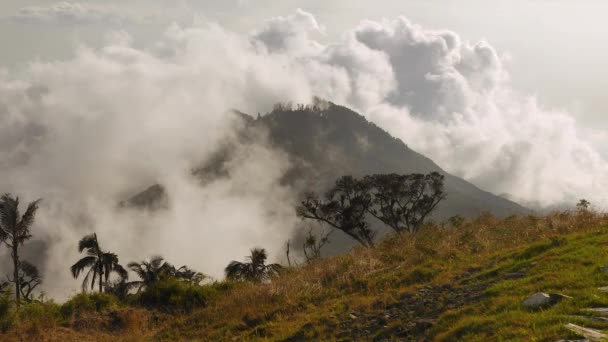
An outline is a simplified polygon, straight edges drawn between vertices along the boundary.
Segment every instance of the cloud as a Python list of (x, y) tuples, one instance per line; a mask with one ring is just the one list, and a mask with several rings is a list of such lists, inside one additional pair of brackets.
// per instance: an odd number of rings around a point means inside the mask
[[(449, 171), (461, 176), (486, 189), (500, 194), (505, 193), (523, 202), (546, 206), (573, 202), (580, 197), (590, 197), (604, 204), (604, 197), (595, 190), (608, 185), (607, 163), (598, 151), (597, 134), (588, 139), (580, 133), (574, 117), (567, 112), (544, 108), (534, 97), (518, 94), (509, 81), (509, 74), (497, 50), (487, 42), (467, 43), (454, 32), (443, 30), (427, 30), (403, 17), (392, 20), (365, 21), (345, 34), (342, 39), (325, 45), (315, 41), (302, 43), (303, 37), (312, 41), (304, 27), (298, 35), (286, 29), (284, 35), (275, 34), (285, 40), (282, 46), (288, 46), (291, 41), (297, 41), (297, 49), (275, 52), (290, 55), (294, 64), (309, 68), (309, 82), (318, 95), (350, 105), (362, 111), (370, 119), (402, 139), (413, 148), (433, 159)], [(291, 28), (301, 26), (282, 24)], [(282, 41), (276, 36), (273, 41)]]
[(262, 29), (254, 35), (254, 40), (260, 42), (271, 52), (295, 53), (314, 52), (322, 47), (315, 41), (310, 39), (310, 34), (322, 34), (325, 29), (320, 25), (312, 14), (297, 8), (296, 14), (285, 17), (281, 16), (273, 18), (267, 21), (263, 29)]
[[(176, 264), (186, 264), (220, 278), (225, 263), (247, 253), (248, 248), (261, 245), (279, 257), (296, 219), (293, 211), (294, 193), (279, 182), (288, 165), (284, 156), (265, 145), (253, 146), (239, 143), (234, 133), (234, 123), (225, 113), (230, 107), (253, 113), (266, 111), (277, 101), (307, 102), (315, 95), (353, 107), (415, 149), (435, 160), (443, 167), (495, 193), (509, 193), (519, 199), (550, 205), (585, 197), (598, 202), (604, 198), (597, 190), (607, 186), (607, 162), (595, 146), (605, 142), (603, 135), (580, 136), (575, 119), (565, 112), (543, 108), (533, 97), (519, 95), (509, 83), (509, 74), (497, 50), (486, 42), (466, 43), (455, 32), (427, 30), (401, 17), (393, 20), (365, 21), (333, 42), (320, 42), (314, 37), (324, 31), (312, 15), (301, 10), (293, 15), (271, 19), (249, 35), (237, 34), (211, 23), (185, 28), (173, 24), (157, 42), (143, 48), (133, 47), (126, 31), (108, 36), (108, 43), (101, 49), (80, 48), (72, 59), (51, 63), (35, 62), (15, 78), (5, 71), (0, 78), (0, 188), (21, 195), (23, 199), (45, 198), (33, 234), (51, 243), (45, 268), (45, 291), (57, 297), (78, 289), (78, 282), (70, 278), (67, 265), (77, 259), (76, 241), (84, 235), (96, 230), (105, 248), (119, 254), (123, 263), (160, 253)], [(230, 177), (202, 186), (188, 171), (210, 158), (219, 146), (229, 142), (240, 147), (231, 165)], [(166, 186), (169, 198), (169, 210), (152, 213), (118, 210), (116, 203), (156, 182)]]
[(133, 18), (117, 10), (107, 7), (96, 7), (76, 2), (59, 2), (48, 6), (30, 6), (21, 8), (18, 12), (9, 17), (11, 20), (27, 24), (48, 24), (71, 25), (100, 24), (119, 25), (132, 22)]

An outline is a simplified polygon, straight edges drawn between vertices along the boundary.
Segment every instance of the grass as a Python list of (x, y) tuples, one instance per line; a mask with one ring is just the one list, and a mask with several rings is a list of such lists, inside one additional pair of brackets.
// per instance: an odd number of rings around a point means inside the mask
[[(305, 340), (367, 340), (411, 336), (440, 341), (518, 341), (553, 341), (578, 337), (563, 328), (567, 322), (594, 328), (607, 328), (602, 322), (577, 318), (589, 307), (608, 307), (608, 295), (597, 289), (608, 284), (608, 274), (601, 269), (608, 261), (608, 215), (581, 211), (553, 214), (542, 217), (527, 216), (498, 219), (488, 214), (453, 226), (432, 223), (416, 235), (391, 236), (372, 249), (357, 248), (347, 255), (318, 260), (302, 267), (290, 269), (270, 284), (219, 284), (204, 305), (187, 312), (172, 313), (112, 302), (100, 309), (87, 310), (77, 315), (67, 315), (65, 307), (53, 303), (29, 304), (14, 318), (10, 309), (0, 319), (3, 327), (8, 316), (11, 323), (0, 336), (0, 340), (47, 340), (68, 341), (91, 340)], [(560, 293), (573, 297), (544, 310), (532, 311), (522, 308), (521, 301), (538, 291)], [(89, 301), (80, 299), (84, 304), (77, 307), (90, 305)]]

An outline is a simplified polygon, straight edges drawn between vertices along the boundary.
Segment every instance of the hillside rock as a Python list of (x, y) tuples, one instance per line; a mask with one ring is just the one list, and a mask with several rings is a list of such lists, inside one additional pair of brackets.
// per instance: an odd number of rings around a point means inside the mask
[(568, 298), (572, 298), (562, 294), (550, 294), (539, 292), (529, 297), (521, 303), (523, 306), (529, 309), (536, 309), (551, 306), (556, 304), (562, 300)]

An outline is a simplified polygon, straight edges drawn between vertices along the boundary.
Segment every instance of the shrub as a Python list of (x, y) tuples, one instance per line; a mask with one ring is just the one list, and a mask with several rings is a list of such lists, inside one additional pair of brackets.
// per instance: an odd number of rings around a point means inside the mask
[(93, 292), (95, 293), (82, 293), (75, 296), (62, 305), (60, 310), (62, 315), (66, 318), (73, 316), (73, 315), (88, 312), (102, 312), (119, 306), (119, 301), (115, 296), (105, 293)]
[(217, 293), (216, 285), (199, 285), (179, 280), (175, 278), (170, 277), (161, 280), (147, 287), (138, 297), (140, 303), (145, 306), (169, 310), (190, 311), (197, 307), (205, 307), (209, 299)]
[(19, 311), (20, 323), (25, 323), (31, 331), (43, 331), (51, 328), (57, 325), (60, 321), (62, 317), (60, 309), (62, 307), (52, 301), (33, 301), (31, 302), (23, 303)]
[(10, 299), (8, 294), (0, 295), (0, 331), (5, 332), (12, 327), (15, 321), (16, 316), (13, 308), (14, 302)]

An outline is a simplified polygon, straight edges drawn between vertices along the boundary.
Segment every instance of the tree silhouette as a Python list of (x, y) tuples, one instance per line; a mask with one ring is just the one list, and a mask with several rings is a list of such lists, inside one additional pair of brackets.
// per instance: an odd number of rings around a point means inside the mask
[(324, 199), (320, 199), (313, 193), (308, 193), (301, 205), (297, 209), (297, 215), (303, 218), (316, 220), (329, 225), (343, 232), (357, 241), (364, 246), (369, 247), (373, 246), (373, 241), (375, 233), (371, 230), (368, 223), (365, 218), (373, 203), (368, 182), (361, 181), (349, 176), (343, 176), (337, 180), (334, 186), (325, 194)]
[(150, 258), (150, 260), (146, 260), (139, 262), (131, 262), (128, 264), (128, 268), (139, 276), (140, 280), (130, 282), (131, 286), (138, 289), (138, 291), (157, 282), (163, 277), (170, 276), (174, 267), (164, 260), (163, 256), (155, 255)]
[(139, 262), (130, 262), (127, 267), (139, 276), (140, 280), (127, 283), (129, 288), (137, 288), (139, 292), (144, 288), (154, 284), (164, 278), (171, 277), (197, 284), (208, 277), (204, 274), (193, 270), (184, 265), (176, 269), (173, 265), (168, 262), (166, 262), (162, 256), (156, 255), (147, 260)]
[[(19, 275), (18, 273), (20, 288), (20, 294), (23, 299), (29, 303), (32, 299), (32, 293), (36, 287), (42, 283), (42, 278), (36, 266), (26, 261), (20, 261), (19, 270)], [(14, 279), (8, 278), (9, 282), (16, 283)]]
[(313, 230), (311, 226), (308, 232), (305, 240), (302, 247), (307, 263), (317, 259), (321, 258), (321, 250), (326, 244), (330, 242), (329, 238), (333, 231), (332, 229), (322, 231), (319, 237), (313, 234)]
[(265, 249), (255, 248), (251, 250), (251, 255), (246, 258), (250, 260), (247, 262), (232, 261), (225, 269), (226, 278), (231, 280), (261, 282), (277, 275), (282, 268), (282, 266), (278, 264), (272, 264), (266, 265), (267, 253)]
[(92, 291), (98, 278), (99, 290), (102, 293), (104, 284), (108, 285), (111, 272), (117, 273), (122, 278), (127, 278), (129, 273), (119, 264), (119, 260), (116, 254), (109, 252), (104, 252), (100, 246), (96, 234), (92, 234), (84, 237), (79, 241), (78, 250), (81, 254), (86, 249), (86, 255), (69, 268), (74, 278), (77, 278), (84, 269), (90, 268), (82, 282), (82, 289), (85, 293), (90, 278), (90, 288)]
[(13, 281), (15, 285), (15, 295), (17, 307), (20, 305), (21, 291), (21, 279), (19, 273), (21, 264), (19, 258), (19, 247), (27, 240), (31, 238), (30, 229), (33, 224), (40, 199), (30, 203), (27, 208), (25, 213), (21, 216), (19, 210), (19, 197), (13, 197), (9, 194), (4, 194), (0, 199), (0, 241), (3, 241), (11, 251), (11, 255), (13, 262)]
[(577, 204), (576, 206), (578, 210), (580, 210), (584, 211), (588, 209), (591, 205), (591, 204), (592, 203), (585, 199), (581, 199)]
[(417, 232), (426, 218), (446, 196), (444, 189), (444, 176), (436, 172), (427, 174), (410, 174), (406, 175), (390, 174), (381, 174), (366, 176), (364, 180), (368, 185), (372, 192), (374, 206), (370, 208), (369, 213), (399, 233), (404, 231)]

